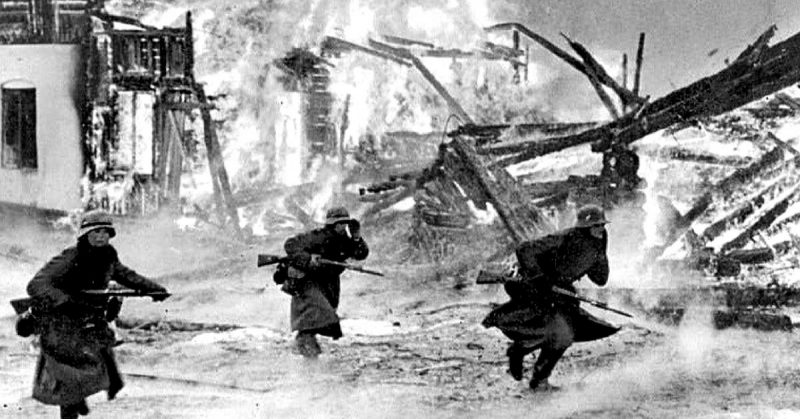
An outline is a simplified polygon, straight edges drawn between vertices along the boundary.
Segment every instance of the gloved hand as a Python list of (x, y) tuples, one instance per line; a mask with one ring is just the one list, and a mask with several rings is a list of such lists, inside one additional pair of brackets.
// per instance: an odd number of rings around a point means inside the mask
[(349, 225), (350, 235), (352, 239), (357, 239), (361, 237), (360, 229), (361, 227), (360, 222), (354, 219), (349, 222)]
[(310, 255), (310, 259), (307, 265), (311, 268), (316, 268), (322, 265), (321, 264), (319, 260), (320, 260), (321, 256), (322, 255), (316, 254), (312, 254)]

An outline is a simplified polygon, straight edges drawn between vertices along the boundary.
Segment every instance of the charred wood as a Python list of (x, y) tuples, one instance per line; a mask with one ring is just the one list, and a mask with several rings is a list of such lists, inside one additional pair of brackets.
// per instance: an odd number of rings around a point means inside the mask
[[(610, 148), (613, 141), (628, 144), (654, 132), (693, 118), (717, 115), (729, 111), (800, 81), (800, 68), (794, 64), (800, 60), (800, 33), (763, 51), (758, 62), (751, 64), (739, 62), (717, 73), (675, 91), (651, 103), (639, 112), (626, 115), (616, 121), (573, 135), (547, 139), (532, 145), (530, 149), (497, 163), (501, 165), (508, 165), (590, 142), (594, 151), (603, 151)], [(500, 27), (514, 28), (508, 25)], [(569, 58), (581, 65), (574, 58)]]
[(633, 83), (633, 89), (632, 91), (633, 95), (638, 96), (640, 87), (640, 80), (641, 72), (643, 61), (643, 54), (645, 38), (645, 33), (640, 33), (636, 57), (635, 71)]
[[(591, 78), (590, 73), (594, 72), (599, 82), (611, 88), (626, 103), (641, 103), (643, 100), (621, 86), (615, 81), (597, 64), (598, 67), (590, 69), (590, 63), (598, 63), (581, 44), (577, 44), (577, 48), (581, 49), (586, 54), (578, 53), (586, 63), (580, 61), (542, 37), (521, 24), (513, 23), (503, 23), (494, 25), (485, 29), (487, 31), (514, 30), (518, 31), (536, 42), (549, 51), (557, 56), (582, 73)], [(576, 47), (572, 45), (573, 41), (569, 41), (574, 50)]]
[(474, 147), (462, 138), (455, 138), (451, 143), (452, 147), (465, 162), (468, 169), (472, 172), (472, 176), (476, 179), (515, 241), (524, 241), (553, 230), (552, 226), (528, 200), (516, 181), (503, 169), (489, 169), (481, 160)]
[(784, 156), (783, 149), (779, 147), (776, 147), (765, 153), (760, 159), (745, 167), (740, 168), (726, 178), (714, 185), (714, 190), (720, 193), (726, 194), (731, 192), (734, 189), (751, 180), (762, 173), (781, 164)]
[(658, 154), (663, 154), (666, 159), (675, 160), (719, 165), (736, 166), (742, 166), (753, 162), (752, 160), (746, 157), (730, 156), (720, 156), (704, 152), (680, 148), (670, 148), (666, 150), (660, 150)]
[(766, 137), (770, 140), (774, 142), (779, 147), (795, 156), (795, 160), (798, 160), (800, 157), (800, 151), (780, 139), (771, 132), (767, 132)]
[(784, 180), (780, 179), (772, 182), (755, 193), (743, 199), (743, 203), (738, 206), (731, 211), (708, 226), (704, 230), (700, 237), (705, 242), (709, 241), (718, 236), (728, 228), (731, 224), (740, 222), (753, 213), (757, 207), (759, 207), (765, 203), (769, 194), (773, 193), (776, 189), (782, 185)]
[(743, 264), (758, 264), (768, 262), (774, 259), (774, 254), (772, 249), (764, 247), (765, 248), (745, 249), (735, 249), (725, 254), (725, 256), (735, 260)]
[(383, 210), (387, 209), (393, 205), (398, 203), (403, 200), (414, 195), (415, 188), (412, 186), (407, 186), (393, 193), (389, 196), (379, 201), (374, 205), (367, 209), (362, 215), (362, 220), (368, 220)]
[(566, 190), (557, 193), (535, 199), (530, 202), (535, 206), (541, 208), (553, 206), (561, 206), (565, 205), (570, 195), (570, 190)]
[[(535, 123), (511, 125), (507, 124), (489, 125), (462, 125), (447, 134), (451, 138), (461, 135), (465, 135), (475, 138), (477, 147), (484, 147), (480, 152), (486, 151), (494, 155), (494, 151), (496, 147), (499, 154), (524, 150), (532, 144), (527, 142), (516, 142), (508, 141), (508, 144), (499, 143), (495, 146), (501, 135), (524, 138), (530, 136), (547, 138), (575, 134), (599, 126), (601, 122), (564, 123), (550, 122)], [(502, 147), (508, 147), (505, 151)], [(534, 142), (542, 138), (537, 138)]]
[(796, 112), (800, 111), (800, 103), (795, 99), (791, 97), (786, 94), (781, 92), (775, 95), (775, 99), (788, 106)]
[(321, 49), (322, 49), (328, 52), (339, 53), (342, 51), (348, 51), (353, 50), (362, 52), (406, 66), (411, 66), (411, 63), (404, 59), (398, 57), (392, 54), (387, 54), (387, 53), (353, 43), (339, 38), (327, 36), (322, 43)]
[(589, 52), (583, 45), (572, 40), (562, 33), (562, 35), (571, 47), (583, 61), (585, 65), (585, 74), (586, 74), (601, 100), (609, 111), (614, 119), (619, 119), (619, 113), (608, 95), (603, 88), (601, 84), (605, 84), (613, 89), (621, 99), (623, 107), (630, 103), (642, 102), (642, 100), (633, 96), (629, 91), (618, 84), (606, 71), (602, 66)]
[(768, 203), (758, 212), (749, 217), (743, 223), (745, 227), (741, 231), (733, 230), (717, 238), (708, 245), (720, 252), (724, 252), (741, 247), (754, 235), (760, 230), (766, 228), (786, 210), (800, 189), (800, 184), (799, 184), (782, 193), (779, 197)]
[(774, 24), (759, 36), (753, 44), (748, 45), (742, 53), (734, 60), (733, 65), (740, 63), (744, 63), (748, 65), (756, 64), (763, 59), (761, 58), (768, 47), (769, 40), (773, 37), (777, 28)]
[[(240, 228), (238, 212), (231, 191), (228, 177), (217, 136), (216, 128), (207, 107), (203, 107), (201, 111), (204, 129), (204, 137), (212, 180), (215, 186), (215, 192), (217, 193), (218, 201), (227, 211), (231, 226), (238, 237), (242, 239), (242, 233)], [(198, 84), (196, 90), (199, 102), (203, 104), (208, 103), (203, 86)]]
[(428, 48), (435, 48), (435, 45), (430, 43), (396, 36), (382, 34), (381, 37), (387, 42), (400, 45), (413, 46), (420, 46)]

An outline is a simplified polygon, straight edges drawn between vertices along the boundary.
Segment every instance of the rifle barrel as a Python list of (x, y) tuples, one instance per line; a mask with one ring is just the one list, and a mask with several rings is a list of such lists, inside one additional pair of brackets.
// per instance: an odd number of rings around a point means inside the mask
[(347, 269), (354, 270), (356, 271), (383, 277), (385, 275), (378, 271), (371, 270), (357, 265), (340, 262), (333, 261), (325, 259), (320, 259), (320, 263), (325, 264), (343, 267)]
[(602, 302), (593, 300), (579, 295), (563, 289), (556, 286), (552, 286), (552, 291), (558, 294), (562, 295), (582, 301), (592, 305), (599, 308), (609, 311), (631, 318), (635, 317), (627, 312), (610, 307), (606, 304)]
[(171, 293), (161, 292), (143, 292), (123, 290), (85, 290), (80, 292), (83, 294), (95, 296), (123, 297), (141, 297), (164, 296), (171, 296)]

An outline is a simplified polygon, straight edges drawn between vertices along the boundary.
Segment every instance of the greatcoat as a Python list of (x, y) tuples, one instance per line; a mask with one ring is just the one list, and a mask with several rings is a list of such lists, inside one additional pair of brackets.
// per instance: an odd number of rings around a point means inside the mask
[(116, 338), (107, 323), (108, 297), (93, 297), (81, 295), (82, 290), (105, 290), (111, 280), (132, 289), (144, 291), (166, 291), (163, 287), (131, 270), (120, 262), (116, 251), (111, 245), (94, 249), (83, 236), (77, 245), (67, 248), (38, 271), (27, 286), (27, 292), (33, 299), (32, 309), (37, 322), (37, 331), (40, 336), (41, 350), (36, 368), (33, 395), (36, 400), (50, 405), (69, 405), (79, 403), (87, 397), (103, 390), (107, 390), (109, 399), (113, 399), (123, 385), (112, 350)]
[(331, 225), (288, 238), (284, 246), (287, 255), (291, 260), (290, 264), (306, 274), (300, 279), (295, 280), (290, 313), (291, 329), (297, 331), (310, 332), (338, 339), (342, 334), (337, 313), (340, 295), (340, 276), (345, 268), (339, 266), (323, 265), (312, 268), (309, 264), (312, 254), (316, 254), (325, 259), (342, 263), (348, 259), (364, 260), (370, 252), (365, 241), (360, 237), (351, 238), (337, 234)]
[(522, 243), (515, 249), (520, 268), (521, 280), (506, 283), (505, 288), (511, 300), (490, 312), (482, 323), (486, 327), (496, 327), (514, 341), (544, 341), (553, 323), (555, 313), (563, 314), (574, 332), (574, 342), (589, 341), (609, 336), (620, 329), (592, 315), (578, 306), (578, 302), (552, 293), (551, 288), (553, 284), (569, 291), (576, 291), (572, 284), (586, 274), (592, 282), (602, 286), (607, 283), (609, 272), (608, 261), (606, 255), (607, 235), (601, 239), (592, 237), (586, 229), (572, 228), (550, 235)]

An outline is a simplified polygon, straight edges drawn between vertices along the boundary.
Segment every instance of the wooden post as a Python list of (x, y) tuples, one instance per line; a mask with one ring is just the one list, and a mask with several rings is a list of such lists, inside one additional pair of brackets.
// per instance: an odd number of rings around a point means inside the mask
[(180, 183), (182, 171), (183, 149), (183, 138), (184, 132), (183, 127), (178, 124), (174, 113), (179, 111), (168, 110), (169, 120), (173, 135), (170, 136), (170, 141), (168, 151), (169, 160), (167, 168), (168, 168), (167, 190), (169, 199), (173, 202), (178, 202), (180, 191)]
[(622, 60), (622, 87), (627, 89), (627, 73), (628, 59), (627, 54), (623, 53)]
[(346, 131), (349, 125), (348, 112), (349, 114), (350, 95), (348, 94), (346, 98), (342, 114), (342, 118), (340, 130), (338, 138), (338, 144), (337, 151), (339, 162), (339, 174), (343, 177), (339, 187), (339, 193), (343, 194), (345, 187), (344, 179), (345, 169), (345, 152), (344, 147)]
[[(221, 209), (226, 209), (234, 230), (238, 238), (243, 239), (239, 224), (239, 219), (236, 205), (233, 199), (227, 174), (217, 137), (217, 133), (212, 120), (208, 106), (202, 106), (201, 109), (204, 127), (204, 137), (212, 179), (215, 185), (215, 194), (217, 197), (217, 202), (222, 204)], [(207, 105), (208, 101), (202, 85), (197, 84), (195, 88), (198, 96), (198, 101), (203, 105)]]
[(640, 33), (640, 34), (636, 58), (636, 62), (634, 78), (633, 85), (633, 94), (638, 96), (640, 87), (640, 79), (643, 57), (643, 52), (645, 37), (645, 33)]
[(184, 39), (184, 50), (183, 48), (184, 56), (184, 76), (192, 82), (194, 79), (193, 69), (194, 67), (194, 62), (193, 33), (193, 29), (191, 16), (191, 12), (187, 10), (186, 17), (186, 23)]
[[(518, 51), (520, 46), (520, 36), (518, 31), (514, 30), (512, 33), (513, 46), (514, 50)], [(516, 64), (513, 65), (514, 73), (513, 80), (515, 84), (519, 84), (521, 79), (520, 74), (520, 66)]]

